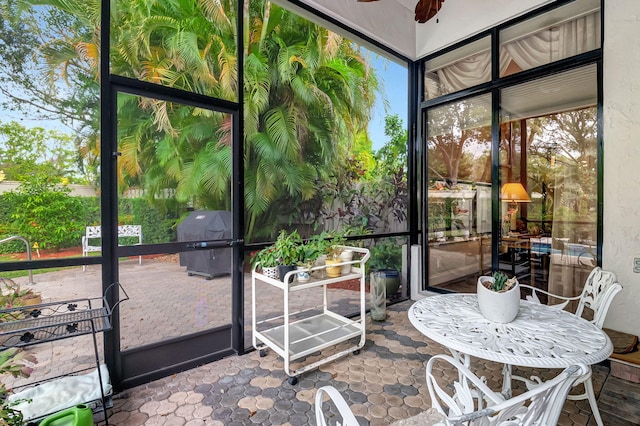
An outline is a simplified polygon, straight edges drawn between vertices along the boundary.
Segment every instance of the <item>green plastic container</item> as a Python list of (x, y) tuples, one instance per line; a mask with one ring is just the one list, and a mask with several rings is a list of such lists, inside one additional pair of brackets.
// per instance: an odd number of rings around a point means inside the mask
[(39, 426), (93, 426), (93, 414), (91, 409), (87, 405), (81, 404), (51, 415), (47, 417), (39, 423)]

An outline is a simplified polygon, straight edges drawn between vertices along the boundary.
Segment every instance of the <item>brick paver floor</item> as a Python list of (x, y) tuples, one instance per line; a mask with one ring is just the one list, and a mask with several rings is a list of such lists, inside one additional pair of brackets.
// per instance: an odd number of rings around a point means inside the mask
[[(411, 300), (388, 307), (388, 321), (367, 324), (367, 343), (359, 355), (349, 355), (322, 366), (317, 370), (303, 374), (296, 385), (289, 384), (280, 358), (271, 351), (261, 358), (257, 350), (242, 356), (234, 356), (128, 390), (115, 396), (109, 423), (119, 425), (315, 425), (314, 400), (316, 390), (323, 385), (332, 385), (340, 391), (362, 425), (387, 425), (396, 420), (409, 417), (428, 409), (430, 405), (425, 378), (425, 367), (430, 355), (445, 352), (443, 347), (428, 340), (413, 328), (407, 318), (406, 312)], [(567, 401), (559, 425), (587, 425), (591, 415), (588, 403)], [(474, 361), (472, 366), (479, 375), (483, 375), (493, 387), (498, 388), (501, 377), (500, 366), (492, 362)], [(594, 383), (598, 394), (608, 373), (607, 367), (595, 366), (594, 371)], [(527, 375), (538, 374), (545, 378), (552, 377), (557, 371), (529, 371), (519, 371)], [(331, 354), (332, 350), (327, 350), (304, 361), (309, 362)], [(443, 375), (449, 377), (451, 372), (443, 371)]]
[[(367, 322), (366, 344), (359, 354), (350, 354), (300, 376), (297, 384), (291, 386), (283, 369), (283, 361), (270, 350), (262, 358), (257, 350), (241, 356), (233, 356), (118, 393), (113, 396), (113, 408), (109, 409), (109, 425), (315, 425), (313, 402), (317, 388), (330, 384), (341, 392), (362, 425), (387, 425), (396, 420), (409, 417), (428, 409), (430, 405), (425, 379), (425, 366), (431, 354), (446, 353), (445, 348), (427, 339), (410, 324), (406, 311), (413, 301), (406, 301), (389, 306), (387, 320), (383, 322)], [(200, 300), (203, 306), (191, 308), (214, 313), (206, 319), (212, 323), (228, 321), (228, 284), (222, 279), (209, 281), (199, 277), (189, 277), (175, 265), (144, 259), (142, 268), (132, 261), (121, 266), (121, 281), (131, 297), (123, 306), (124, 342), (133, 346), (181, 333), (179, 328), (164, 326), (177, 320), (170, 315), (180, 304), (175, 301), (176, 294), (184, 291), (203, 296)], [(95, 365), (90, 335), (31, 347), (38, 360), (33, 378), (9, 382), (16, 385), (25, 384), (30, 380), (50, 377), (81, 366), (89, 368)], [(71, 297), (100, 294), (99, 268), (94, 266), (86, 271), (59, 271), (36, 276), (36, 287), (46, 300), (60, 300)], [(559, 425), (592, 425), (590, 406), (586, 401), (566, 401)], [(472, 367), (478, 375), (484, 376), (493, 388), (500, 389), (501, 365), (474, 359)], [(332, 300), (344, 313), (357, 312), (357, 292), (343, 289), (332, 290)], [(609, 377), (609, 368), (594, 365), (594, 384), (597, 396)], [(300, 362), (312, 362), (348, 346), (347, 342), (312, 355)], [(546, 379), (559, 371), (517, 370), (521, 376), (538, 375)], [(206, 326), (195, 315), (184, 320), (194, 327)], [(295, 302), (304, 305), (313, 295), (302, 291), (301, 299)], [(443, 376), (452, 382), (453, 377), (450, 371), (442, 371)], [(172, 268), (180, 274), (171, 276), (166, 268)], [(216, 295), (212, 300), (208, 295), (213, 288)], [(251, 288), (245, 285), (248, 300)], [(160, 309), (157, 303), (170, 303)], [(245, 322), (250, 324), (250, 310)], [(251, 309), (248, 301), (244, 308)]]

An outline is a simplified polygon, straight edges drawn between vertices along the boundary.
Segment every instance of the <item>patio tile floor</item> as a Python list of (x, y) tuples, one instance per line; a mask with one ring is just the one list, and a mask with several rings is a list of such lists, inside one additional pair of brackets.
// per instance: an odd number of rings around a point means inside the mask
[[(241, 356), (233, 356), (164, 378), (114, 395), (113, 408), (108, 410), (110, 425), (315, 425), (313, 401), (316, 389), (328, 383), (339, 389), (362, 425), (386, 425), (426, 410), (430, 405), (424, 374), (430, 355), (447, 352), (443, 347), (427, 339), (410, 324), (406, 312), (412, 301), (405, 301), (389, 307), (387, 321), (372, 323), (368, 317), (366, 343), (359, 355), (348, 355), (302, 375), (296, 385), (290, 385), (283, 370), (283, 362), (270, 350), (264, 358), (255, 350)], [(155, 262), (145, 260), (141, 268), (135, 261), (122, 264), (121, 278), (132, 299), (123, 305), (126, 337), (131, 344), (142, 344), (150, 337), (160, 340), (166, 331), (165, 324), (177, 321), (169, 315), (151, 315), (146, 308), (172, 310), (161, 303), (175, 303), (175, 283), (189, 283), (180, 287), (183, 293), (210, 294), (210, 288), (229, 289), (228, 278), (210, 281), (186, 275), (174, 262)], [(611, 377), (608, 366), (594, 366), (594, 385), (605, 425), (622, 426), (640, 424), (640, 385)], [(81, 337), (30, 347), (39, 362), (31, 379), (6, 380), (9, 385), (20, 386), (33, 380), (56, 376), (69, 370), (95, 367), (91, 336)], [(86, 272), (67, 270), (38, 275), (36, 287), (46, 299), (66, 299), (87, 294), (100, 294), (99, 268), (90, 267)], [(587, 401), (567, 401), (559, 422), (562, 426), (595, 424)], [(484, 375), (491, 387), (498, 389), (501, 378), (500, 365), (475, 359), (472, 368), (480, 375)], [(335, 288), (330, 296), (331, 301), (339, 306), (341, 312), (353, 312), (357, 307), (353, 291)], [(224, 307), (230, 303), (226, 291), (218, 292), (208, 306), (217, 314), (207, 319), (224, 322), (228, 315)], [(526, 376), (537, 374), (548, 380), (559, 371), (516, 370), (515, 373)], [(300, 299), (294, 302), (304, 306), (318, 296), (308, 292), (299, 292)], [(330, 354), (335, 349), (328, 349), (320, 354), (312, 354), (305, 363)], [(259, 316), (270, 314), (276, 307), (269, 305)], [(250, 331), (247, 327), (245, 344), (250, 346)], [(450, 371), (442, 371), (449, 381), (453, 380)], [(250, 304), (246, 303), (245, 310), (250, 319)], [(249, 300), (250, 290), (245, 282), (245, 291)], [(260, 293), (268, 300), (273, 296), (268, 293)], [(196, 319), (186, 318), (198, 327)], [(97, 337), (101, 348), (102, 336)]]
[[(315, 425), (314, 400), (316, 389), (330, 383), (342, 393), (361, 425), (387, 425), (396, 420), (409, 417), (428, 409), (430, 405), (424, 374), (429, 355), (446, 352), (443, 347), (426, 339), (412, 327), (405, 312), (412, 302), (406, 301), (388, 307), (388, 321), (367, 324), (367, 343), (359, 355), (349, 355), (302, 375), (296, 385), (290, 385), (284, 372), (282, 361), (272, 352), (261, 358), (256, 350), (242, 356), (233, 356), (141, 386), (130, 389), (114, 396), (114, 406), (110, 413), (109, 424), (121, 425)], [(587, 401), (566, 401), (559, 425), (585, 425), (594, 424)], [(497, 388), (501, 378), (500, 366), (494, 363), (476, 360), (472, 366), (478, 373), (486, 377), (490, 385)], [(604, 366), (594, 366), (594, 384), (598, 395), (606, 381), (617, 380), (609, 377), (609, 369)], [(635, 424), (611, 416), (603, 411), (606, 424), (619, 425)], [(520, 371), (528, 375), (539, 374), (544, 378), (551, 378), (557, 371), (530, 371)], [(324, 354), (318, 354), (305, 361), (312, 361)], [(442, 371), (443, 376), (451, 376), (451, 371)]]

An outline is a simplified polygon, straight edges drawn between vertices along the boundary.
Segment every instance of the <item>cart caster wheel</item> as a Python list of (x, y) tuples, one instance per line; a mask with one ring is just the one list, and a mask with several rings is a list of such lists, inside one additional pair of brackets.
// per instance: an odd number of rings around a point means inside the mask
[(265, 349), (260, 349), (259, 351), (259, 355), (260, 357), (264, 357), (268, 354), (267, 353)]
[(358, 349), (354, 351), (353, 350), (353, 355), (358, 355), (360, 354), (360, 350)]
[(188, 271), (188, 276), (193, 276), (193, 273), (189, 272)]
[(298, 382), (298, 381), (297, 377), (292, 377), (288, 378), (288, 383), (293, 386), (297, 384)]

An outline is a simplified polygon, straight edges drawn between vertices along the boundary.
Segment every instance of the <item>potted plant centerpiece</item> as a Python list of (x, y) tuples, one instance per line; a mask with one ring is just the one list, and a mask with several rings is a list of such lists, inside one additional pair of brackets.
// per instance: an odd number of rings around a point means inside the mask
[(516, 277), (509, 278), (504, 272), (497, 271), (491, 276), (479, 276), (477, 284), (477, 296), (480, 311), (485, 318), (493, 322), (506, 323), (513, 321), (516, 317), (518, 313), (520, 304), (520, 297), (519, 284)]

